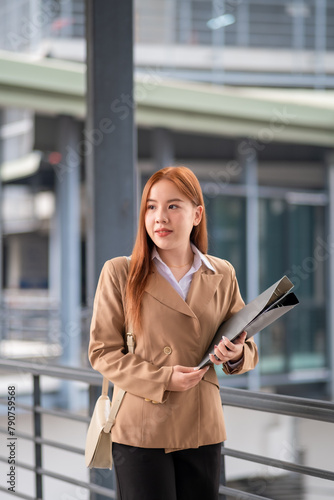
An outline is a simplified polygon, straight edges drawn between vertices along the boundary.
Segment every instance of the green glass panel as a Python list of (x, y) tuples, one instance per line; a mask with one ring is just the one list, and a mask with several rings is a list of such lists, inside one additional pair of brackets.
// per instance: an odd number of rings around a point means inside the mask
[(244, 297), (246, 289), (245, 254), (245, 198), (228, 196), (216, 196), (214, 197), (205, 197), (205, 204), (207, 213), (209, 240), (209, 253), (221, 258), (228, 260), (235, 268), (241, 292)]
[(260, 345), (261, 357), (260, 364), (262, 373), (285, 373), (297, 370), (319, 368), (326, 366), (326, 324), (325, 277), (326, 260), (318, 257), (324, 253), (316, 251), (320, 241), (324, 240), (325, 224), (325, 207), (301, 205), (290, 205), (283, 200), (269, 200), (265, 199), (260, 201), (260, 290), (264, 289), (285, 274), (291, 279), (295, 286), (293, 290), (296, 294), (300, 301), (299, 305), (280, 320), (276, 322), (260, 334)]

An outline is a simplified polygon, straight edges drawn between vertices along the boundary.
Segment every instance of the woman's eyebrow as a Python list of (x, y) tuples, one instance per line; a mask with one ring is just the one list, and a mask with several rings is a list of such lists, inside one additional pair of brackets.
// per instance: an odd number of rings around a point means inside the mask
[[(176, 198), (168, 200), (167, 199), (167, 203), (176, 202), (184, 202), (184, 200)], [(157, 202), (157, 200), (151, 199), (147, 199), (147, 202)]]

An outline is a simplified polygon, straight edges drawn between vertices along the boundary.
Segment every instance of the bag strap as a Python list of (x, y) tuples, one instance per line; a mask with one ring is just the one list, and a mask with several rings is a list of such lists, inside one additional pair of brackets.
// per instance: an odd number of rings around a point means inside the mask
[[(109, 416), (103, 429), (104, 433), (109, 433), (115, 422), (116, 417), (123, 399), (125, 395), (126, 391), (120, 388), (113, 404), (110, 411)], [(126, 333), (127, 340), (127, 344), (128, 352), (134, 353), (135, 343), (134, 335), (131, 333)], [(109, 381), (107, 378), (103, 377), (102, 391), (102, 395), (106, 396), (108, 393)]]

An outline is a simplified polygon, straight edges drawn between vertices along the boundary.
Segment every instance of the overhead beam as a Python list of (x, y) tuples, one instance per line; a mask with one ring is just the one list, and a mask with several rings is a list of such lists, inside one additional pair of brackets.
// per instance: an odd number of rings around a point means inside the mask
[[(260, 142), (282, 142), (329, 146), (334, 146), (334, 91), (324, 91), (231, 87), (192, 83), (188, 82), (165, 81), (157, 72), (147, 69), (146, 73), (136, 77), (134, 94), (136, 98), (136, 122), (137, 126), (167, 128), (174, 130), (222, 136), (239, 137), (251, 136)], [(37, 61), (0, 51), (0, 106), (11, 106), (24, 107), (41, 113), (56, 114), (69, 114), (77, 118), (85, 119), (86, 114), (86, 104), (85, 99), (86, 85), (85, 78), (86, 66), (81, 63), (75, 63), (45, 59)], [(114, 101), (114, 117), (120, 118), (129, 112), (134, 105), (123, 90)]]

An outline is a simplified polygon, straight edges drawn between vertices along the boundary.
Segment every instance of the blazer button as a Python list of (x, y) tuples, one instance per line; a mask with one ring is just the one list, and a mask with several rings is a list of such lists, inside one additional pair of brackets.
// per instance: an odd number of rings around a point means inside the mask
[(165, 346), (163, 350), (166, 355), (170, 355), (172, 352), (172, 350), (170, 346)]
[(147, 398), (145, 398), (145, 402), (150, 402), (153, 401)]

